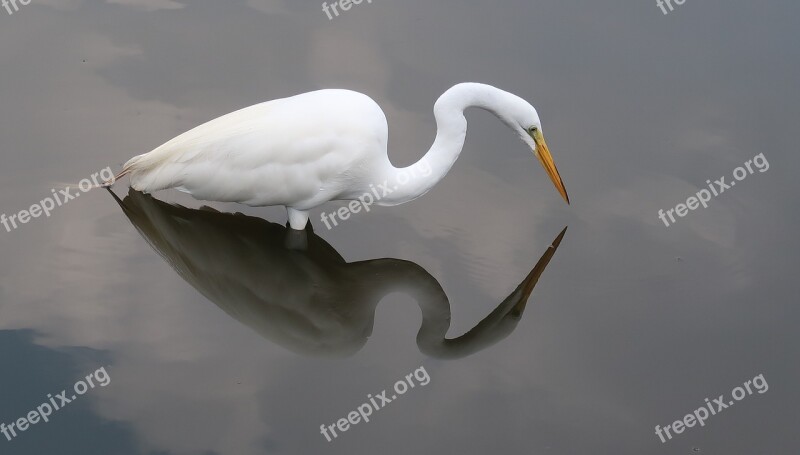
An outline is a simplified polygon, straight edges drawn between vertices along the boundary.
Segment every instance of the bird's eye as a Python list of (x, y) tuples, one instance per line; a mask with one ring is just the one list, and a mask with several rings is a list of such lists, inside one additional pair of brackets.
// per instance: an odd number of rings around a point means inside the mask
[(538, 128), (536, 127), (531, 127), (529, 130), (530, 133), (533, 134), (537, 132)]

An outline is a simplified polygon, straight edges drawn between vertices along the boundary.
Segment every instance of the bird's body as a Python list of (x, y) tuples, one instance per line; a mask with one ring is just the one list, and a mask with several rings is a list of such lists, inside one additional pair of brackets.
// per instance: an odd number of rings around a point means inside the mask
[(120, 176), (129, 175), (133, 189), (149, 193), (172, 188), (188, 193), (199, 200), (236, 202), (251, 206), (283, 205), (287, 207), (292, 229), (305, 228), (309, 210), (331, 200), (355, 200), (383, 182), (401, 182), (394, 191), (375, 201), (378, 205), (395, 205), (415, 199), (429, 190), (449, 171), (462, 149), (466, 134), (466, 121), (462, 113), (467, 107), (474, 106), (489, 110), (514, 129), (531, 145), (566, 199), (566, 193), (553, 164), (551, 172), (547, 164), (552, 162), (541, 134), (539, 120), (535, 110), (521, 98), (487, 85), (466, 83), (457, 85), (449, 90), (437, 101), (435, 109), (438, 131), (433, 147), (421, 160), (430, 172), (409, 179), (405, 169), (394, 168), (387, 156), (388, 126), (384, 113), (372, 99), (358, 92), (334, 89), (316, 91), (254, 105), (219, 117), (178, 136), (149, 153), (132, 158), (126, 163)]
[[(387, 126), (381, 110), (371, 99), (358, 93), (342, 90), (324, 90), (254, 105), (209, 121), (173, 139), (149, 153), (135, 158), (125, 166), (131, 168), (131, 182), (134, 189), (149, 192), (172, 188), (187, 192), (198, 199), (241, 203), (253, 206), (284, 205), (302, 210), (313, 208), (324, 202), (348, 196), (348, 189), (360, 192), (350, 184), (366, 179), (358, 173), (382, 164), (381, 156), (369, 152), (386, 147)], [(305, 104), (314, 105), (316, 109), (302, 109)], [(316, 125), (310, 129), (299, 125)]]

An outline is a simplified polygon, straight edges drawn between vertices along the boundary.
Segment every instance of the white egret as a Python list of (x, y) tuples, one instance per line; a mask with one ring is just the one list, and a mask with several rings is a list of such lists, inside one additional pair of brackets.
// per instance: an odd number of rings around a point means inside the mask
[(173, 188), (187, 193), (200, 200), (240, 203), (251, 206), (283, 205), (287, 208), (290, 227), (299, 231), (306, 226), (310, 210), (326, 202), (336, 200), (354, 200), (370, 192), (383, 182), (404, 182), (374, 202), (380, 205), (397, 205), (421, 197), (445, 176), (461, 153), (465, 141), (467, 126), (464, 111), (471, 106), (490, 111), (515, 132), (532, 149), (563, 198), (569, 203), (569, 198), (543, 136), (540, 119), (534, 107), (520, 97), (488, 85), (475, 83), (461, 83), (447, 90), (433, 106), (438, 130), (433, 145), (421, 160), (430, 172), (409, 180), (408, 173), (417, 164), (404, 168), (394, 167), (387, 156), (388, 128), (386, 117), (376, 102), (364, 94), (347, 90), (333, 89), (316, 91), (254, 105), (219, 117), (178, 136), (150, 152), (133, 158), (126, 163), (117, 178), (129, 175), (132, 188), (147, 193)]

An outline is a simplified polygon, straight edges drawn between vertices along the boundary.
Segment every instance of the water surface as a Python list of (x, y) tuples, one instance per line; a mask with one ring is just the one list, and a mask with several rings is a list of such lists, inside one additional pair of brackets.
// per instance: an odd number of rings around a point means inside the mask
[[(168, 191), (140, 201), (120, 182), (115, 193), (143, 210), (135, 221), (107, 191), (93, 191), (9, 233), (0, 227), (0, 421), (9, 424), (102, 366), (112, 378), (9, 442), (0, 435), (0, 453), (60, 454), (541, 453), (556, 454), (795, 453), (798, 397), (796, 276), (799, 225), (796, 132), (800, 113), (796, 2), (688, 1), (667, 16), (652, 2), (439, 2), (374, 0), (329, 20), (318, 4), (262, 0), (220, 2), (168, 0), (130, 1), (36, 0), (11, 16), (0, 10), (0, 100), (0, 213), (14, 214), (51, 195), (51, 190), (147, 151), (197, 124), (249, 104), (325, 87), (349, 88), (369, 94), (382, 105), (390, 122), (390, 157), (399, 166), (420, 158), (434, 138), (432, 107), (437, 96), (458, 81), (493, 83), (531, 101), (539, 111), (547, 139), (573, 201), (566, 207), (526, 147), (485, 111), (468, 112), (469, 132), (464, 152), (450, 174), (431, 193), (409, 204), (362, 213), (329, 231), (314, 211), (307, 255), (285, 241), (285, 211), (199, 202)], [(771, 164), (667, 228), (657, 217), (761, 152)], [(319, 431), (422, 366), (431, 378), (330, 442)], [(769, 386), (663, 444), (654, 432), (762, 373)], [(521, 313), (519, 299), (506, 304), (565, 226), (570, 226)], [(328, 297), (324, 307), (303, 305), (319, 295)], [(442, 337), (467, 341), (453, 346)]]

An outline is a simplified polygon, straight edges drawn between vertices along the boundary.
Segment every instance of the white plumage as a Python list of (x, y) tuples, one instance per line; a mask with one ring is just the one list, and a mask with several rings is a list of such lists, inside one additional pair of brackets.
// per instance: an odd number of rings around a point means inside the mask
[(456, 85), (440, 97), (434, 108), (438, 128), (436, 140), (422, 160), (431, 172), (411, 179), (398, 177), (410, 168), (394, 168), (387, 153), (388, 127), (385, 115), (377, 104), (366, 95), (346, 90), (322, 90), (262, 103), (219, 117), (178, 136), (152, 151), (128, 160), (118, 177), (129, 175), (133, 189), (148, 193), (173, 188), (187, 193), (200, 200), (242, 203), (251, 206), (283, 205), (287, 207), (291, 228), (304, 229), (308, 219), (308, 210), (332, 200), (354, 200), (382, 182), (403, 182), (390, 194), (376, 201), (380, 205), (395, 205), (412, 200), (424, 194), (446, 175), (463, 148), (467, 124), (462, 112), (469, 107), (483, 108), (493, 113), (516, 132), (533, 149), (567, 203), (568, 198), (543, 137), (537, 111), (528, 103), (514, 95), (484, 84), (465, 83)]

